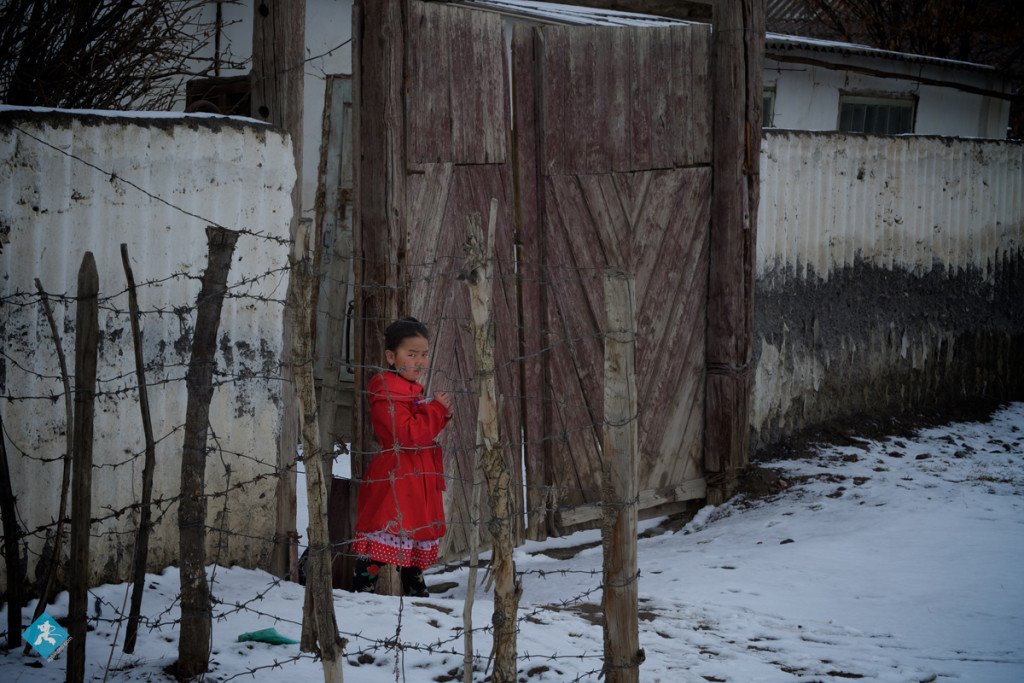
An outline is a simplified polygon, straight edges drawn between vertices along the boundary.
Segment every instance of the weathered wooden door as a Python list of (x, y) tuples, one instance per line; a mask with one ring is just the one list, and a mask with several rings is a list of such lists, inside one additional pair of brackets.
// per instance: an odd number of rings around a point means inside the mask
[(603, 394), (604, 268), (611, 265), (635, 274), (637, 306), (637, 376), (641, 462), (640, 509), (704, 496), (703, 458), (705, 341), (711, 178), (711, 110), (709, 86), (710, 29), (704, 25), (655, 28), (556, 27), (516, 27), (512, 42), (516, 166), (522, 252), (524, 356), (539, 361), (527, 365), (524, 374), (529, 531), (536, 538), (599, 518)]

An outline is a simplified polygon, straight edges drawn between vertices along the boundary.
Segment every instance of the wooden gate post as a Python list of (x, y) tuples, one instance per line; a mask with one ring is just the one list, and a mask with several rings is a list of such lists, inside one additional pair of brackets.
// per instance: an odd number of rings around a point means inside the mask
[(76, 324), (74, 446), (72, 490), (71, 558), (69, 569), (70, 582), (68, 618), (69, 643), (66, 679), (67, 683), (78, 683), (84, 679), (87, 621), (87, 597), (89, 573), (93, 425), (99, 331), (98, 326), (98, 276), (92, 252), (86, 252), (78, 276)]
[[(351, 520), (355, 520), (359, 481), (371, 456), (375, 440), (365, 398), (365, 387), (384, 358), (383, 340), (385, 327), (403, 312), (402, 293), (398, 287), (400, 253), (404, 253), (405, 187), (405, 124), (403, 71), (405, 42), (403, 2), (356, 0), (353, 11), (353, 151), (356, 199), (353, 222), (353, 264), (355, 288), (354, 374)], [(378, 579), (377, 593), (397, 595), (401, 592), (397, 571), (388, 570)]]
[(606, 268), (604, 278), (606, 322), (604, 364), (604, 432), (601, 459), (603, 575), (604, 678), (610, 683), (636, 683), (639, 679), (639, 668), (645, 654), (639, 647), (638, 624), (638, 585), (637, 538), (639, 461), (637, 400), (635, 380), (636, 329), (634, 279), (632, 275), (615, 268)]
[[(296, 182), (292, 190), (292, 217), (289, 234), (293, 242), (297, 237), (302, 208), (303, 110), (306, 0), (256, 0), (253, 5), (253, 40), (251, 82), (251, 106), (253, 115), (284, 129), (290, 136), (296, 171)], [(283, 578), (289, 574), (291, 542), (295, 529), (296, 491), (296, 475), (293, 463), (300, 430), (291, 362), (294, 330), (291, 311), (286, 308), (283, 316), (282, 383), (282, 423), (278, 446), (278, 477), (275, 495), (276, 501), (275, 543), (271, 560), (271, 571)], [(289, 296), (292, 288), (289, 280)]]
[(713, 57), (714, 140), (713, 185), (708, 303), (705, 467), (708, 481), (708, 503), (721, 504), (734, 490), (738, 470), (747, 465), (749, 453), (749, 410), (752, 389), (753, 305), (761, 132), (762, 74), (764, 47), (764, 0), (720, 0), (714, 4)]
[(179, 637), (179, 658), (175, 668), (179, 677), (195, 676), (208, 670), (211, 628), (211, 610), (209, 588), (205, 573), (207, 499), (205, 493), (206, 448), (209, 419), (209, 408), (213, 393), (212, 377), (215, 366), (216, 341), (227, 278), (238, 233), (230, 230), (211, 226), (207, 228), (209, 256), (197, 302), (197, 311), (190, 362), (186, 377), (187, 401), (181, 469), (181, 491), (178, 520), (179, 530), (181, 603), (181, 625)]

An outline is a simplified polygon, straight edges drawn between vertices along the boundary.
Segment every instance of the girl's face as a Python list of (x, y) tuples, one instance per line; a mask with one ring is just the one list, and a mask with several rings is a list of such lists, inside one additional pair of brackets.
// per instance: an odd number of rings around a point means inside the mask
[(418, 336), (404, 338), (395, 351), (385, 350), (385, 356), (389, 364), (394, 366), (400, 376), (410, 381), (417, 382), (426, 374), (429, 368), (429, 343), (427, 339)]

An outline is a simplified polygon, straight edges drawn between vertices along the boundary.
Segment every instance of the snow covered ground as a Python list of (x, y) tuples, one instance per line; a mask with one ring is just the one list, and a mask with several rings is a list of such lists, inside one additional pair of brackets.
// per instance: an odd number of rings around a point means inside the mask
[[(738, 498), (718, 508), (706, 508), (678, 532), (661, 530), (656, 519), (643, 524), (650, 537), (640, 539), (641, 646), (647, 651), (641, 681), (911, 681), (1024, 682), (1024, 403), (998, 410), (991, 422), (953, 424), (901, 437), (820, 448), (809, 458), (768, 463), (791, 485), (780, 493), (757, 501)], [(563, 561), (543, 553), (598, 542), (597, 531), (525, 546), (517, 551), (518, 569), (525, 571), (519, 643), (522, 677), (529, 681), (597, 680), (602, 643), (599, 615), (601, 547), (586, 547)], [(433, 572), (427, 582), (458, 585), (429, 599), (406, 600), (335, 592), (338, 625), (348, 642), (345, 670), (346, 681), (454, 681), (462, 662), (461, 616), (466, 569)], [(240, 633), (273, 626), (284, 635), (299, 638), (303, 587), (277, 583), (266, 572), (212, 568), (216, 598), (211, 680), (320, 680), (319, 663), (299, 654), (298, 646), (235, 642)], [(112, 618), (125, 602), (125, 585), (97, 587), (90, 603), (101, 619), (89, 636), (89, 678), (110, 680), (163, 680), (162, 668), (175, 661), (177, 644), (174, 624), (141, 632), (135, 656), (123, 656)], [(47, 663), (17, 652), (0, 658), (0, 681), (58, 681), (64, 678), (64, 660)], [(150, 576), (143, 614), (164, 622), (176, 619), (177, 570)], [(474, 617), (477, 626), (488, 623), (492, 604), (478, 593)], [(476, 633), (476, 647), (484, 664), (491, 645), (486, 633)], [(66, 594), (49, 612), (60, 617), (66, 609)], [(397, 638), (407, 646), (398, 652), (387, 641)]]

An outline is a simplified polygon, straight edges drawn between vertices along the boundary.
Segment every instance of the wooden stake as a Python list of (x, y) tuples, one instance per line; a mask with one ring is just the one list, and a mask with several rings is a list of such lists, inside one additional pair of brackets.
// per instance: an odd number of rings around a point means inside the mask
[(22, 625), (21, 620), (21, 611), (23, 604), (19, 543), (21, 536), (16, 513), (16, 503), (13, 491), (6, 447), (6, 438), (3, 428), (2, 415), (0, 415), (0, 513), (3, 517), (4, 549), (7, 577), (8, 650), (16, 648), (21, 644)]
[[(476, 456), (473, 461), (472, 476), (472, 497), (470, 513), (469, 548), (469, 573), (463, 613), (464, 639), (464, 683), (472, 683), (474, 651), (473, 642), (472, 611), (475, 598), (479, 560), (479, 525), (481, 521), (480, 504), (482, 485), (481, 454), (485, 446), (485, 439), (497, 440), (497, 433), (484, 435), (484, 420), (478, 420), (476, 448)], [(491, 404), (491, 396), (482, 386), (483, 376), (479, 375), (476, 389), (479, 399), (479, 416), (496, 414), (497, 407)], [(493, 239), (496, 221), (497, 201), (491, 200), (488, 228), (488, 236)], [(480, 229), (471, 218), (468, 227), (469, 240), (475, 240), (480, 233)], [(489, 428), (497, 429), (497, 422), (488, 422)], [(489, 312), (485, 311), (485, 321)], [(430, 360), (437, 358), (435, 353)], [(487, 299), (491, 293), (487, 292)]]
[(209, 408), (213, 393), (212, 378), (216, 363), (216, 342), (227, 278), (238, 233), (227, 229), (210, 226), (206, 229), (208, 242), (208, 261), (197, 302), (197, 312), (190, 362), (186, 377), (187, 401), (183, 450), (181, 465), (181, 497), (178, 516), (181, 576), (181, 626), (179, 638), (179, 657), (174, 672), (180, 677), (193, 677), (208, 670), (211, 624), (210, 594), (205, 572), (206, 556), (206, 524), (207, 502), (205, 491), (206, 446), (209, 420)]
[(134, 652), (137, 636), (145, 578), (151, 523), (151, 505), (155, 464), (155, 443), (149, 407), (143, 352), (143, 343), (139, 322), (140, 317), (134, 278), (128, 255), (127, 244), (122, 243), (120, 247), (123, 266), (128, 287), (130, 322), (133, 340), (140, 409), (145, 441), (145, 453), (142, 495), (139, 526), (134, 556), (134, 583), (123, 651), (129, 654)]
[[(53, 544), (53, 551), (43, 585), (43, 589), (33, 615), (31, 623), (40, 617), (56, 594), (56, 578), (63, 555), (64, 532), (71, 476), (72, 458), (74, 446), (74, 418), (73, 395), (66, 360), (57, 326), (45, 291), (38, 277), (34, 281), (37, 290), (40, 295), (44, 313), (49, 325), (60, 369), (63, 387), (66, 418), (66, 445), (63, 460), (62, 479), (56, 529)], [(28, 654), (31, 645), (26, 642), (24, 653)]]
[(495, 334), (491, 302), (492, 282), (492, 254), (494, 245), (498, 199), (491, 199), (486, 243), (477, 220), (469, 220), (466, 247), (466, 269), (460, 277), (469, 286), (476, 370), (476, 388), (479, 398), (478, 427), (478, 446), (490, 504), (489, 528), (492, 545), (492, 571), (494, 578), (494, 609), (493, 616), (494, 670), (491, 680), (500, 683), (517, 681), (517, 613), (521, 586), (517, 580), (512, 556), (514, 531), (512, 493), (513, 478), (505, 451), (499, 440), (498, 404), (494, 360)]
[(603, 511), (602, 540), (604, 553), (603, 576), (604, 678), (610, 683), (630, 683), (639, 681), (639, 667), (644, 658), (638, 638), (637, 543), (639, 456), (635, 370), (635, 297), (633, 275), (608, 267), (604, 277), (606, 323), (604, 377), (604, 429), (601, 459)]
[(341, 652), (344, 645), (338, 634), (332, 590), (333, 555), (328, 526), (328, 487), (321, 445), (314, 385), (312, 351), (312, 324), (314, 313), (312, 304), (316, 279), (311, 270), (311, 260), (305, 247), (306, 239), (301, 231), (295, 243), (296, 251), (291, 261), (292, 295), (291, 304), (295, 321), (294, 378), (301, 419), (309, 519), (309, 550), (300, 649), (317, 654), (322, 660), (325, 683), (340, 683), (343, 679), (341, 664)]
[(80, 683), (84, 679), (87, 621), (87, 594), (89, 581), (92, 457), (94, 409), (99, 332), (98, 327), (98, 276), (92, 252), (85, 252), (78, 276), (77, 297), (75, 366), (76, 370), (75, 395), (72, 500), (70, 583), (68, 618), (69, 643), (66, 676), (67, 683)]
[(479, 525), (481, 521), (480, 511), (481, 507), (482, 473), (480, 466), (479, 450), (482, 446), (478, 430), (478, 455), (474, 460), (472, 472), (473, 482), (470, 516), (469, 561), (469, 573), (467, 581), (467, 592), (464, 604), (463, 615), (464, 639), (464, 670), (463, 677), (464, 683), (473, 683), (473, 667), (474, 657), (473, 634), (473, 623), (472, 614), (478, 577), (479, 555)]

